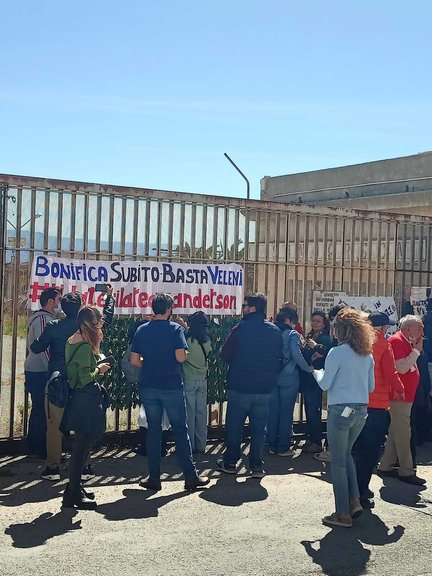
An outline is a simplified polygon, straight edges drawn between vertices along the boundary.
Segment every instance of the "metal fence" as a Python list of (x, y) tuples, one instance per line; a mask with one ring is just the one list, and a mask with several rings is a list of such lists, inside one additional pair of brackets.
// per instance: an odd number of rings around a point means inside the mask
[[(429, 286), (431, 282), (431, 219), (413, 216), (377, 213), (206, 196), (133, 188), (0, 175), (1, 200), (0, 239), (0, 354), (1, 376), (0, 401), (0, 438), (24, 437), (27, 427), (28, 399), (24, 391), (25, 325), (30, 266), (35, 255), (44, 254), (73, 258), (154, 260), (203, 263), (214, 262), (242, 264), (246, 272), (246, 290), (264, 292), (268, 297), (268, 314), (273, 315), (285, 300), (296, 300), (302, 321), (307, 322), (311, 312), (313, 290), (343, 291), (351, 295), (393, 296), (400, 307), (404, 290), (414, 285)], [(115, 414), (113, 429), (127, 429), (133, 422), (130, 412), (122, 418), (122, 414)]]

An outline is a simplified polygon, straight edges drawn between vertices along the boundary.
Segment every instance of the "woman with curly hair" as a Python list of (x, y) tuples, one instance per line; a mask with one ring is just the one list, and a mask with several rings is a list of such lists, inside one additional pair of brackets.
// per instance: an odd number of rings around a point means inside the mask
[(328, 391), (328, 406), (327, 433), (329, 445), (332, 456), (332, 479), (336, 512), (323, 518), (323, 523), (331, 527), (336, 526), (348, 528), (352, 527), (352, 519), (360, 515), (362, 511), (355, 467), (351, 452), (353, 445), (364, 426), (367, 416), (367, 406), (370, 392), (374, 390), (374, 365), (371, 351), (375, 336), (372, 327), (363, 313), (346, 307), (337, 314), (334, 325), (335, 335), (340, 345), (331, 349), (326, 358), (323, 375), (314, 373), (321, 388)]
[(74, 445), (69, 464), (69, 482), (64, 492), (62, 506), (81, 509), (94, 509), (96, 505), (94, 494), (85, 490), (81, 483), (81, 476), (84, 465), (93, 446), (105, 430), (105, 420), (107, 401), (107, 393), (97, 380), (112, 367), (110, 363), (104, 362), (100, 352), (100, 347), (103, 337), (102, 329), (103, 323), (102, 315), (96, 307), (86, 306), (80, 310), (77, 320), (78, 330), (66, 341), (65, 354), (68, 380), (72, 393), (71, 399), (66, 409), (62, 423), (62, 430), (66, 432), (75, 431)]

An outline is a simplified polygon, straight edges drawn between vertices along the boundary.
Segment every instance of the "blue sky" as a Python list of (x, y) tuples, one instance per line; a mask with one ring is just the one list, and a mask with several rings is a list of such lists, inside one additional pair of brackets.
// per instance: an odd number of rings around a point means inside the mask
[(151, 0), (92, 0), (69, 2), (23, 0), (19, 2), (0, 0), (0, 63), (3, 77), (0, 87), (0, 172), (240, 197), (245, 195), (245, 183), (222, 154), (227, 152), (251, 180), (251, 198), (259, 198), (259, 179), (264, 177), (412, 154), (432, 149), (431, 0), (407, 2), (403, 0), (259, 0)]

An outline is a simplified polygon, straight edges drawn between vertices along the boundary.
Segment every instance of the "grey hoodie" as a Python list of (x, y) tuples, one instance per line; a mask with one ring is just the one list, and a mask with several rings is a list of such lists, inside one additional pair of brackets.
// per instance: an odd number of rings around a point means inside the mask
[(31, 372), (48, 372), (49, 350), (36, 354), (30, 351), (30, 345), (41, 335), (44, 330), (46, 325), (54, 319), (54, 315), (51, 314), (44, 310), (39, 310), (30, 316), (27, 321), (27, 345), (28, 355), (24, 363), (24, 370)]

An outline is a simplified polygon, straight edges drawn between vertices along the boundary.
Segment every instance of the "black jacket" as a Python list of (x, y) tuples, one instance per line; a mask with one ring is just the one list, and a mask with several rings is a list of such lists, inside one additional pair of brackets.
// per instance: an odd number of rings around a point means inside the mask
[[(77, 321), (77, 317), (65, 317), (65, 318), (53, 321), (47, 324), (40, 337), (33, 342), (30, 346), (31, 351), (35, 353), (39, 353), (49, 349), (48, 373), (51, 374), (55, 371), (65, 372), (66, 365), (65, 362), (65, 348), (66, 342), (76, 331), (78, 327)], [(114, 314), (114, 301), (113, 297), (107, 295), (103, 311), (103, 316), (106, 323), (110, 324)]]
[(277, 376), (282, 368), (282, 334), (278, 327), (266, 320), (264, 314), (252, 313), (245, 316), (231, 331), (222, 349), (222, 357), (229, 365), (227, 384), (228, 389), (250, 394), (269, 394), (277, 382)]

